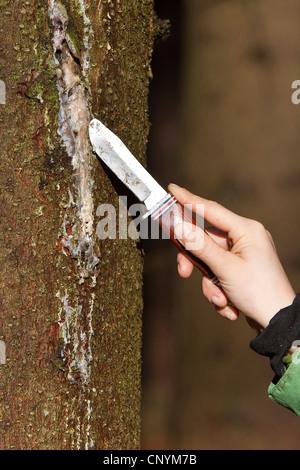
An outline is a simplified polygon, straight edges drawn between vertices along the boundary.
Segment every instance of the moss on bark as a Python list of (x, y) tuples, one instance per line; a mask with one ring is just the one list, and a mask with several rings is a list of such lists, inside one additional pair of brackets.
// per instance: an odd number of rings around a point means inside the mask
[[(6, 83), (7, 103), (0, 106), (0, 131), (3, 136), (0, 155), (0, 232), (1, 242), (0, 291), (0, 339), (5, 342), (7, 350), (6, 364), (0, 366), (0, 449), (131, 449), (139, 447), (141, 318), (142, 308), (142, 255), (134, 240), (97, 240), (94, 229), (91, 239), (99, 261), (82, 283), (78, 282), (78, 262), (84, 260), (89, 247), (75, 256), (67, 242), (78, 239), (78, 208), (81, 202), (72, 161), (58, 133), (60, 105), (57, 84), (59, 77), (53, 54), (53, 22), (49, 16), (48, 2), (40, 0), (26, 1), (0, 1), (0, 79)], [(148, 130), (147, 98), (153, 35), (153, 0), (120, 2), (67, 0), (63, 3), (68, 16), (67, 45), (80, 71), (79, 78), (85, 90), (90, 115), (101, 119), (121, 136), (140, 159), (144, 162)], [(99, 203), (108, 202), (118, 205), (118, 193), (96, 157), (90, 154), (89, 170), (93, 182), (93, 206), (95, 211)]]

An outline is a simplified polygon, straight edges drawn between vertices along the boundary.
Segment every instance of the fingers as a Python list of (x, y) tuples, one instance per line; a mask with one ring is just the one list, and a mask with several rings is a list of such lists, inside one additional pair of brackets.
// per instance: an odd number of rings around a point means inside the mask
[(205, 199), (195, 195), (185, 189), (173, 184), (170, 184), (168, 189), (182, 205), (191, 204), (193, 212), (203, 217), (207, 221), (215, 227), (227, 233), (230, 233), (241, 226), (241, 222), (246, 219), (232, 212), (216, 202)]
[[(210, 201), (195, 195), (186, 190), (175, 185), (169, 185), (169, 190), (177, 199), (182, 205), (187, 204), (192, 205), (192, 211), (202, 217), (215, 227), (204, 230), (189, 223), (179, 224), (175, 228), (175, 235), (189, 251), (207, 264), (213, 271), (220, 280), (223, 272), (235, 263), (235, 257), (229, 252), (231, 240), (236, 239), (241, 235), (239, 232), (241, 226), (246, 219), (239, 216), (213, 201)], [(211, 280), (204, 276), (202, 284), (203, 293), (207, 300), (214, 305), (216, 310), (221, 316), (230, 320), (235, 320), (239, 317), (239, 312), (237, 308), (228, 304), (228, 298), (222, 289), (214, 284)], [(188, 278), (192, 273), (193, 269), (193, 265), (184, 255), (180, 253), (177, 258), (178, 262), (178, 271), (181, 277)]]
[(214, 304), (216, 307), (221, 308), (225, 308), (228, 302), (227, 296), (225, 294), (222, 290), (221, 288), (214, 284), (211, 280), (204, 276), (202, 280), (202, 287), (203, 293), (206, 298), (209, 302)]
[(203, 293), (207, 300), (214, 305), (217, 312), (219, 314), (223, 317), (233, 321), (237, 319), (239, 315), (238, 310), (234, 306), (228, 305), (228, 299), (224, 292), (209, 279), (204, 276), (202, 280), (202, 287)]
[(186, 279), (190, 277), (193, 271), (194, 267), (192, 263), (188, 260), (188, 258), (181, 253), (178, 253), (177, 258), (178, 268), (178, 272), (181, 277)]
[[(220, 280), (226, 269), (230, 268), (231, 264), (235, 262), (234, 255), (229, 251), (219, 244), (209, 235), (199, 227), (187, 222), (179, 223), (174, 227), (174, 232), (177, 239), (184, 245), (187, 250), (208, 265), (214, 273)], [(223, 244), (224, 246), (224, 239)]]
[[(190, 277), (194, 269), (193, 264), (189, 260), (183, 253), (179, 252), (177, 256), (178, 270), (179, 274), (182, 278), (186, 278)], [(217, 244), (218, 243), (223, 249), (228, 249), (228, 241), (227, 234), (212, 227), (205, 230)]]
[(230, 306), (228, 305), (224, 308), (220, 308), (216, 307), (216, 309), (217, 313), (221, 315), (223, 317), (231, 321), (235, 321), (239, 316), (239, 312), (234, 306)]
[[(215, 306), (215, 308), (218, 314), (227, 319), (233, 321), (237, 319), (239, 315), (238, 310), (234, 306), (228, 305), (228, 301), (227, 297), (224, 292), (209, 279), (204, 276), (202, 280), (202, 287), (203, 293), (206, 299)], [(183, 278), (188, 278), (192, 274), (194, 266), (192, 264), (182, 253), (178, 253), (177, 259), (178, 263), (178, 269), (179, 275)]]

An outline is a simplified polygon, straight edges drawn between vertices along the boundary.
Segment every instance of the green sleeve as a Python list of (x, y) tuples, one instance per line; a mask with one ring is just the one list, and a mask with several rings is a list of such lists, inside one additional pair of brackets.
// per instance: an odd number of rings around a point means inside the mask
[(300, 416), (300, 351), (296, 350), (292, 356), (285, 356), (283, 360), (285, 368), (285, 372), (278, 382), (274, 383), (273, 381), (268, 388), (268, 394), (270, 399), (279, 404), (293, 411), (296, 415)]

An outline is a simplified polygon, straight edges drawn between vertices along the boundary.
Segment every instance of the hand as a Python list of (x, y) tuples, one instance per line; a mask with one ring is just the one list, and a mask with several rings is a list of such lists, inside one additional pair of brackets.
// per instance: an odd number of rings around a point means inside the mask
[[(206, 230), (204, 234), (202, 228), (192, 229), (191, 224), (186, 223), (179, 227), (175, 227), (175, 233), (180, 234), (179, 239), (185, 247), (195, 236), (199, 237), (199, 245), (190, 251), (209, 266), (219, 280), (220, 286), (216, 285), (204, 276), (202, 284), (203, 294), (210, 302), (214, 304), (218, 313), (227, 318), (233, 320), (237, 318), (240, 312), (245, 314), (250, 323), (258, 324), (261, 329), (265, 328), (273, 316), (281, 309), (291, 304), (295, 297), (295, 293), (280, 262), (271, 236), (261, 223), (240, 216), (232, 212), (215, 202), (197, 196), (178, 186), (171, 184), (169, 190), (181, 204), (192, 204), (193, 211), (203, 217), (213, 228)], [(178, 253), (178, 270), (181, 277), (187, 278), (192, 274), (193, 265), (182, 253)]]

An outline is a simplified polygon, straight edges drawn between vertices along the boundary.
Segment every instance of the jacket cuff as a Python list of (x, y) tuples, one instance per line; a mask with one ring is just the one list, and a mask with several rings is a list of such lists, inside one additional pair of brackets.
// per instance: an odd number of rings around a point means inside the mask
[(268, 326), (255, 338), (250, 343), (250, 347), (257, 353), (270, 358), (270, 365), (278, 378), (282, 377), (285, 372), (285, 368), (283, 362), (283, 358), (286, 354), (287, 351), (295, 340), (300, 340), (300, 294), (297, 294), (292, 304), (291, 305), (280, 310), (270, 321)]
[(298, 416), (300, 416), (300, 396), (299, 392), (300, 386), (300, 351), (296, 351), (290, 356), (284, 356), (283, 361), (285, 368), (285, 373), (276, 383), (272, 382), (268, 389), (268, 395), (270, 399), (276, 403), (285, 407), (289, 409), (293, 412)]

